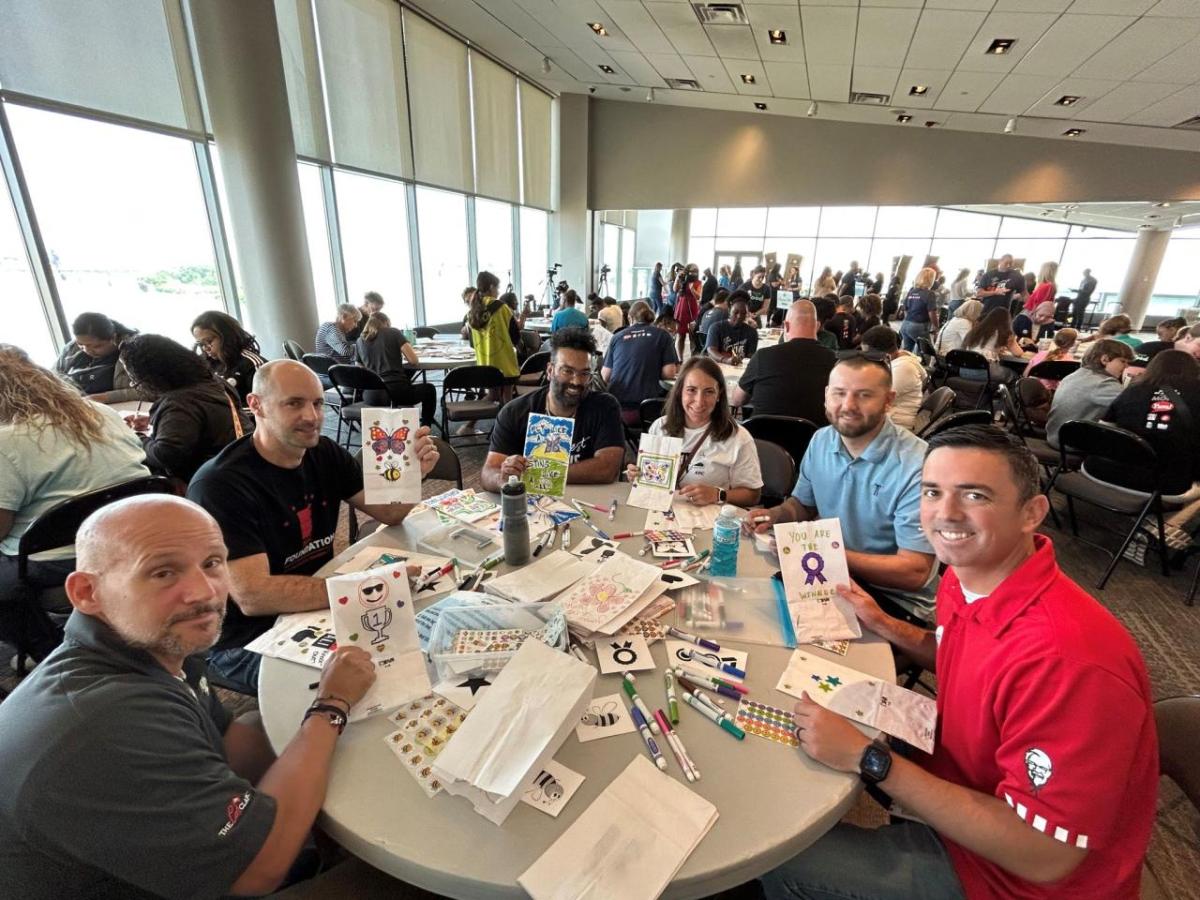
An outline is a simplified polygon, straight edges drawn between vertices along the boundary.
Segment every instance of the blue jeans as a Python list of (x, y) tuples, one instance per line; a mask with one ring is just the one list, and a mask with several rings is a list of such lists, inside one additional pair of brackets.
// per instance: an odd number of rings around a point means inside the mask
[(259, 654), (237, 647), (209, 652), (207, 659), (208, 668), (228, 681), (234, 683), (239, 691), (257, 697), (259, 674), (262, 658)]
[(800, 900), (961, 900), (965, 895), (944, 847), (934, 831), (923, 824), (906, 820), (876, 829), (867, 829), (840, 823), (800, 855), (760, 878), (766, 898), (796, 898)]
[(911, 351), (916, 349), (918, 337), (928, 339), (930, 334), (930, 322), (916, 322), (905, 320), (901, 325), (900, 331), (901, 341), (901, 349)]

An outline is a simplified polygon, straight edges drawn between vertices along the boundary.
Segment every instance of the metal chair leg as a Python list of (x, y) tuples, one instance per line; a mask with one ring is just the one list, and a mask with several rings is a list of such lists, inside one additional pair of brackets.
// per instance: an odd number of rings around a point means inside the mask
[(1161, 502), (1161, 498), (1155, 495), (1155, 511), (1157, 523), (1158, 534), (1160, 553), (1160, 561), (1162, 573), (1164, 577), (1169, 577), (1168, 547), (1165, 536), (1165, 524)]
[(1189, 591), (1185, 599), (1186, 606), (1194, 606), (1198, 586), (1200, 586), (1200, 562), (1198, 562), (1195, 572), (1193, 576)]

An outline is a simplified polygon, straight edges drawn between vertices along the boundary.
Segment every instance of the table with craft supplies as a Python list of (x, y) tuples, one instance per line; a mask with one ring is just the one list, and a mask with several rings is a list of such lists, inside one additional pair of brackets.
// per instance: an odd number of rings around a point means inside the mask
[(451, 369), (476, 363), (476, 356), (473, 348), (469, 342), (458, 340), (419, 339), (413, 344), (419, 360), (416, 364), (406, 363), (406, 368), (420, 370)]
[[(354, 855), (408, 883), (453, 898), (525, 897), (517, 880), (639, 755), (647, 756), (646, 746), (637, 731), (585, 742), (570, 734), (553, 760), (585, 778), (555, 818), (520, 802), (500, 827), (477, 814), (466, 799), (443, 792), (429, 799), (384, 741), (398, 727), (384, 714), (350, 725), (340, 739), (319, 824)], [(740, 741), (680, 702), (678, 733), (702, 778), (690, 785), (666, 746), (667, 775), (716, 807), (719, 817), (662, 894), (676, 899), (704, 897), (749, 881), (796, 855), (832, 827), (852, 807), (862, 788), (858, 776), (835, 772), (809, 759), (801, 750), (750, 734)], [(316, 669), (265, 656), (260, 677), (260, 705), (267, 734), (278, 753), (296, 733), (305, 710), (313, 700)], [(721, 640), (721, 648), (748, 652), (746, 685), (751, 700), (790, 710), (796, 699), (775, 689), (793, 651), (785, 647)], [(567, 487), (567, 497), (608, 508), (613, 498), (619, 500), (615, 520), (592, 508), (590, 522), (610, 535), (643, 530), (648, 511), (624, 504), (630, 487), (624, 484)], [(892, 682), (896, 673), (889, 645), (867, 631), (841, 656), (805, 645), (805, 653)], [(328, 574), (367, 547), (414, 548), (423, 534), (440, 526), (436, 514), (427, 512), (376, 532), (345, 551), (321, 571)], [(656, 669), (635, 672), (637, 692), (651, 710), (668, 708), (664, 685), (667, 645), (660, 639), (650, 646)], [(756, 550), (754, 540), (743, 535), (738, 556), (738, 578), (766, 579), (778, 569), (777, 561)], [(595, 698), (624, 693), (620, 674), (600, 675), (592, 692)], [(570, 523), (572, 547), (595, 533), (577, 519)], [(692, 536), (697, 553), (711, 547), (712, 530), (696, 530)], [(644, 538), (636, 536), (622, 540), (622, 550), (636, 558)], [(724, 700), (730, 713), (738, 709), (737, 700)], [(595, 650), (583, 649), (588, 662), (595, 663)], [(674, 612), (662, 620), (676, 625)]]

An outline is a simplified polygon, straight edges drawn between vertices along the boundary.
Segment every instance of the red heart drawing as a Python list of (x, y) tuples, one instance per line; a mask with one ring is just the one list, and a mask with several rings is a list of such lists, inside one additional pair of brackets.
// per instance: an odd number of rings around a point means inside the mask
[(344, 605), (348, 603), (349, 597), (343, 596), (338, 598), (338, 604)]
[(406, 575), (406, 570), (395, 570), (391, 573), (394, 579), (395, 578), (399, 579), (402, 575)]

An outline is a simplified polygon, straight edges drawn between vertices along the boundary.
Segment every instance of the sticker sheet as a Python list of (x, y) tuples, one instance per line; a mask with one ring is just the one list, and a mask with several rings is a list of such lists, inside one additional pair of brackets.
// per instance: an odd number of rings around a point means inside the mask
[(575, 422), (573, 418), (558, 417), (530, 412), (523, 452), (527, 465), (522, 478), (530, 494), (557, 497), (564, 496)]
[(735, 724), (748, 733), (797, 749), (801, 744), (795, 734), (795, 726), (791, 714), (786, 710), (744, 698), (739, 705), (735, 718)]
[(642, 637), (648, 644), (664, 639), (666, 635), (667, 624), (659, 619), (648, 617), (643, 614), (635, 617), (617, 631), (617, 636), (625, 636), (636, 635)]
[(369, 408), (362, 409), (362, 421), (365, 431), (362, 454), (365, 501), (370, 504), (421, 503), (421, 473), (416, 451), (416, 433), (419, 427), (419, 408)]
[(810, 645), (824, 650), (839, 656), (843, 656), (847, 655), (850, 644), (848, 640), (831, 641), (815, 639), (808, 642)]
[(387, 735), (384, 740), (427, 795), (433, 798), (441, 789), (440, 782), (432, 775), (432, 761), (466, 718), (466, 712), (444, 698), (431, 694), (405, 704), (389, 716), (389, 720), (397, 726), (397, 730)]
[[(658, 571), (653, 567), (621, 554), (617, 554), (599, 565), (586, 577), (558, 597), (569, 623), (577, 630), (596, 631), (617, 618), (644, 595), (649, 587), (657, 581)], [(616, 628), (626, 623), (619, 622)]]
[(596, 640), (594, 646), (601, 673), (608, 674), (620, 672), (650, 670), (656, 668), (647, 640), (639, 635), (619, 635)]
[(899, 738), (926, 752), (933, 752), (936, 723), (936, 702), (930, 698), (855, 670), (797, 650), (792, 655), (776, 686), (777, 690), (799, 698), (804, 691), (817, 703), (846, 717)]
[(663, 511), (670, 509), (678, 476), (683, 443), (683, 438), (643, 433), (640, 439), (636, 464), (637, 474), (627, 500), (629, 505), (650, 510)]
[(275, 625), (248, 644), (245, 649), (267, 656), (295, 662), (318, 669), (322, 668), (337, 648), (337, 640), (329, 609), (279, 615)]
[(326, 583), (335, 632), (340, 646), (359, 646), (370, 654), (376, 666), (376, 681), (351, 711), (351, 722), (392, 709), (402, 703), (429, 693), (430, 685), (418, 639), (405, 562), (359, 573), (330, 577)]
[(554, 760), (550, 760), (539, 771), (522, 791), (521, 801), (555, 818), (584, 781), (584, 776), (569, 769)]
[(849, 584), (850, 580), (839, 520), (832, 518), (806, 522), (777, 524), (774, 528), (788, 610), (797, 643), (807, 643), (814, 639), (837, 640), (861, 637), (861, 628), (852, 605), (838, 594), (836, 588), (837, 584)]
[(579, 742), (588, 742), (602, 738), (635, 732), (637, 729), (620, 694), (612, 694), (592, 699), (587, 706), (575, 730)]
[(456, 654), (475, 653), (513, 652), (535, 633), (522, 629), (505, 629), (477, 630), (463, 629), (454, 634), (451, 644), (451, 652)]

